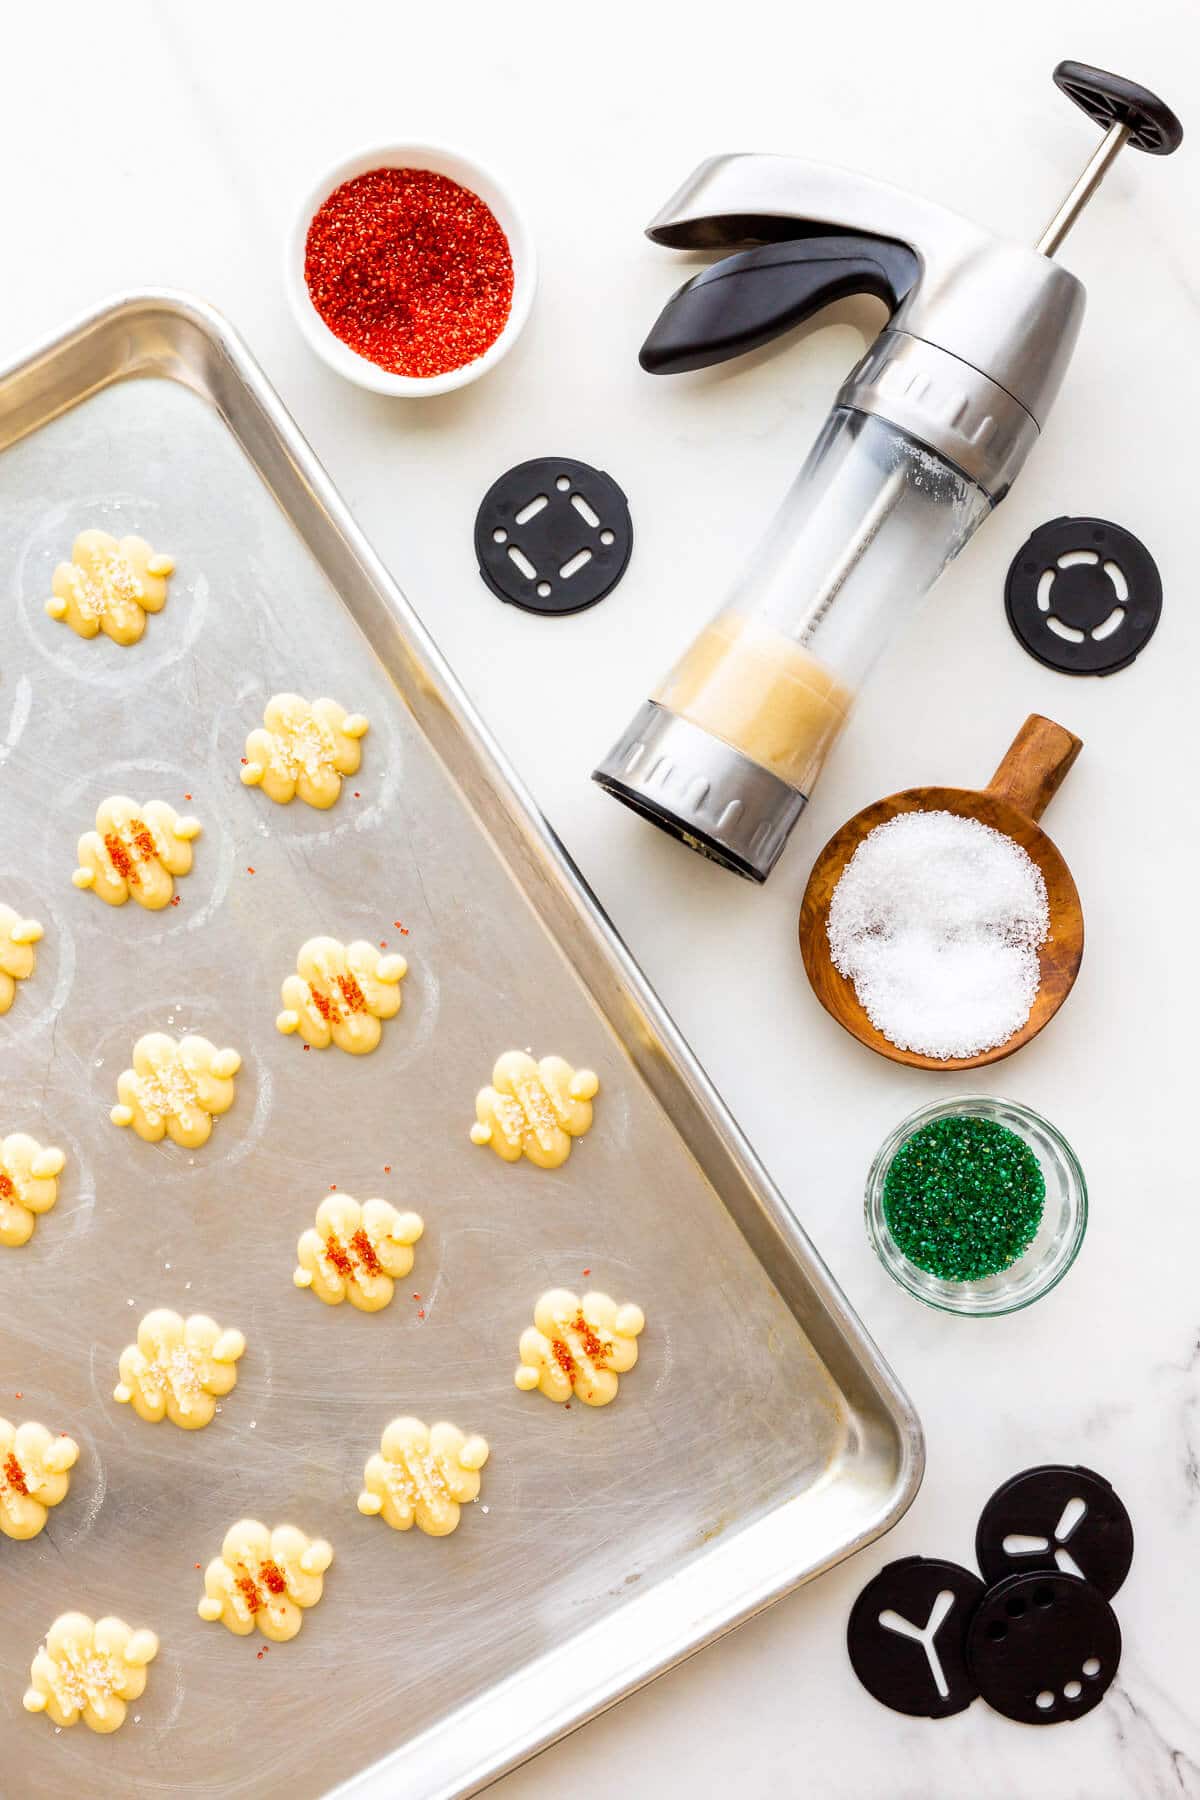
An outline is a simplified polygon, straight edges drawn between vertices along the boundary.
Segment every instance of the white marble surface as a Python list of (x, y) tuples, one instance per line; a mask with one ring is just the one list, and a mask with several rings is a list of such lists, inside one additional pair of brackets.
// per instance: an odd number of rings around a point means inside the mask
[[(637, 370), (636, 346), (681, 270), (639, 235), (643, 223), (701, 155), (727, 148), (789, 149), (885, 174), (1024, 237), (1035, 235), (1095, 140), (1091, 126), (1050, 87), (1050, 67), (1065, 54), (1118, 68), (1161, 89), (1200, 135), (1200, 20), (1184, 0), (1060, 0), (984, 12), (953, 0), (811, 9), (748, 0), (731, 7), (389, 4), (29, 4), (6, 8), (4, 268), (0, 350), (6, 357), (117, 289), (167, 282), (210, 298), (242, 331), (669, 1005), (918, 1405), (928, 1433), (929, 1474), (910, 1515), (885, 1543), (785, 1602), (501, 1784), (504, 1800), (579, 1794), (791, 1796), (1099, 1800), (1200, 1794), (1200, 1263), (1193, 1014), (1196, 1002), (1195, 512), (1200, 274), (1196, 156), (1124, 157), (1064, 256), (1090, 288), (1090, 315), (1066, 392), (1020, 486), (963, 557), (876, 678), (769, 888), (757, 893), (664, 840), (589, 784), (590, 766), (726, 586), (799, 462), (861, 340), (846, 315), (796, 346), (714, 374), (658, 383)], [(892, 1286), (864, 1241), (860, 1191), (871, 1151), (898, 1116), (956, 1082), (885, 1065), (844, 1037), (810, 997), (795, 948), (794, 913), (812, 855), (842, 818), (877, 794), (920, 781), (983, 782), (1029, 709), (1060, 717), (1087, 745), (1048, 822), (1075, 869), (1087, 912), (1088, 954), (1074, 998), (1044, 1038), (975, 1084), (1034, 1103), (1077, 1145), (1091, 1184), (1093, 1222), (1078, 1265), (1061, 1290), (1029, 1313), (992, 1323), (928, 1313)], [(859, 1586), (889, 1557), (919, 1550), (969, 1561), (977, 1509), (999, 1479), (1030, 1463), (1079, 1459), (1108, 1473), (1129, 1503), (1140, 1538), (1119, 1608), (1126, 1648), (1118, 1685), (1102, 1707), (1069, 1730), (1022, 1729), (977, 1706), (941, 1726), (900, 1719), (863, 1695), (844, 1660), (844, 1618)], [(278, 265), (291, 205), (317, 170), (358, 142), (415, 135), (459, 144), (510, 173), (542, 250), (543, 284), (527, 335), (503, 368), (464, 393), (422, 405), (378, 400), (343, 385), (312, 358), (287, 317)], [(639, 537), (627, 580), (605, 605), (572, 621), (539, 622), (497, 605), (474, 572), (470, 521), (490, 478), (517, 459), (559, 450), (609, 467), (630, 494)], [(1000, 596), (1008, 559), (1032, 525), (1068, 510), (1109, 515), (1145, 535), (1165, 576), (1165, 618), (1145, 659), (1110, 682), (1075, 682), (1035, 666), (1009, 637)]]

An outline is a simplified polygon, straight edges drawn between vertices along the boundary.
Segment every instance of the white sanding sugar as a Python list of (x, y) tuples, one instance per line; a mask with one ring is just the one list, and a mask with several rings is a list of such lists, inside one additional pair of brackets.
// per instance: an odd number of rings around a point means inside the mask
[(848, 978), (873, 1025), (895, 1046), (939, 1059), (973, 1056), (1003, 1043), (1027, 1021), (1040, 981), (1037, 951), (1048, 935), (1049, 914), (1044, 876), (1023, 848), (1008, 836), (973, 819), (939, 811), (903, 813), (870, 831), (849, 861), (832, 895), (827, 934), (834, 965)]

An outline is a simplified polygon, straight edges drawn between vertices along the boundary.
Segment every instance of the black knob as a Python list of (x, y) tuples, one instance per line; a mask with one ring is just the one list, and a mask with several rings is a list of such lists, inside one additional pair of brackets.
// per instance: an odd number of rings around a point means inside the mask
[(1121, 76), (1076, 61), (1062, 61), (1054, 70), (1053, 79), (1058, 88), (1106, 132), (1116, 123), (1128, 127), (1128, 145), (1155, 155), (1167, 155), (1177, 149), (1182, 141), (1183, 129), (1179, 120), (1163, 100), (1149, 90)]

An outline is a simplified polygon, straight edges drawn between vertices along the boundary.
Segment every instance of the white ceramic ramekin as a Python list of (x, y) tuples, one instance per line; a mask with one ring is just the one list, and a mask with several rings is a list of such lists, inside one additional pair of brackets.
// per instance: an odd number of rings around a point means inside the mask
[[(536, 287), (536, 256), (530, 232), (508, 190), (493, 175), (457, 151), (429, 144), (412, 143), (367, 147), (330, 168), (313, 187), (299, 209), (287, 240), (284, 281), (294, 316), (309, 345), (331, 368), (359, 386), (387, 395), (418, 397), (448, 392), (474, 381), (498, 363), (516, 341), (529, 315)], [(425, 379), (386, 371), (348, 347), (327, 326), (309, 297), (304, 272), (306, 239), (313, 216), (333, 191), (343, 183), (378, 168), (414, 168), (444, 175), (477, 194), (490, 208), (509, 241), (513, 261), (514, 283), (510, 316), (496, 339), (482, 355), (456, 369)]]

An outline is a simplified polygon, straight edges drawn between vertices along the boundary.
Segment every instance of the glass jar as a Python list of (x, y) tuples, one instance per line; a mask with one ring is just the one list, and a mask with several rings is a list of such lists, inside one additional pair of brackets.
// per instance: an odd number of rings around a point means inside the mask
[[(1015, 1312), (1039, 1299), (1060, 1281), (1074, 1262), (1086, 1230), (1088, 1205), (1085, 1179), (1075, 1152), (1054, 1126), (1033, 1110), (1013, 1101), (985, 1095), (964, 1095), (926, 1105), (903, 1120), (885, 1140), (874, 1158), (867, 1181), (865, 1209), (868, 1235), (885, 1268), (901, 1286), (925, 1304), (945, 1311), (974, 1316), (993, 1316)], [(1045, 1198), (1041, 1220), (1032, 1243), (1011, 1265), (994, 1275), (977, 1281), (952, 1282), (922, 1269), (906, 1256), (891, 1233), (883, 1207), (884, 1186), (891, 1163), (902, 1144), (923, 1126), (950, 1117), (978, 1117), (1005, 1127), (1019, 1137), (1036, 1156), (1045, 1181)]]

